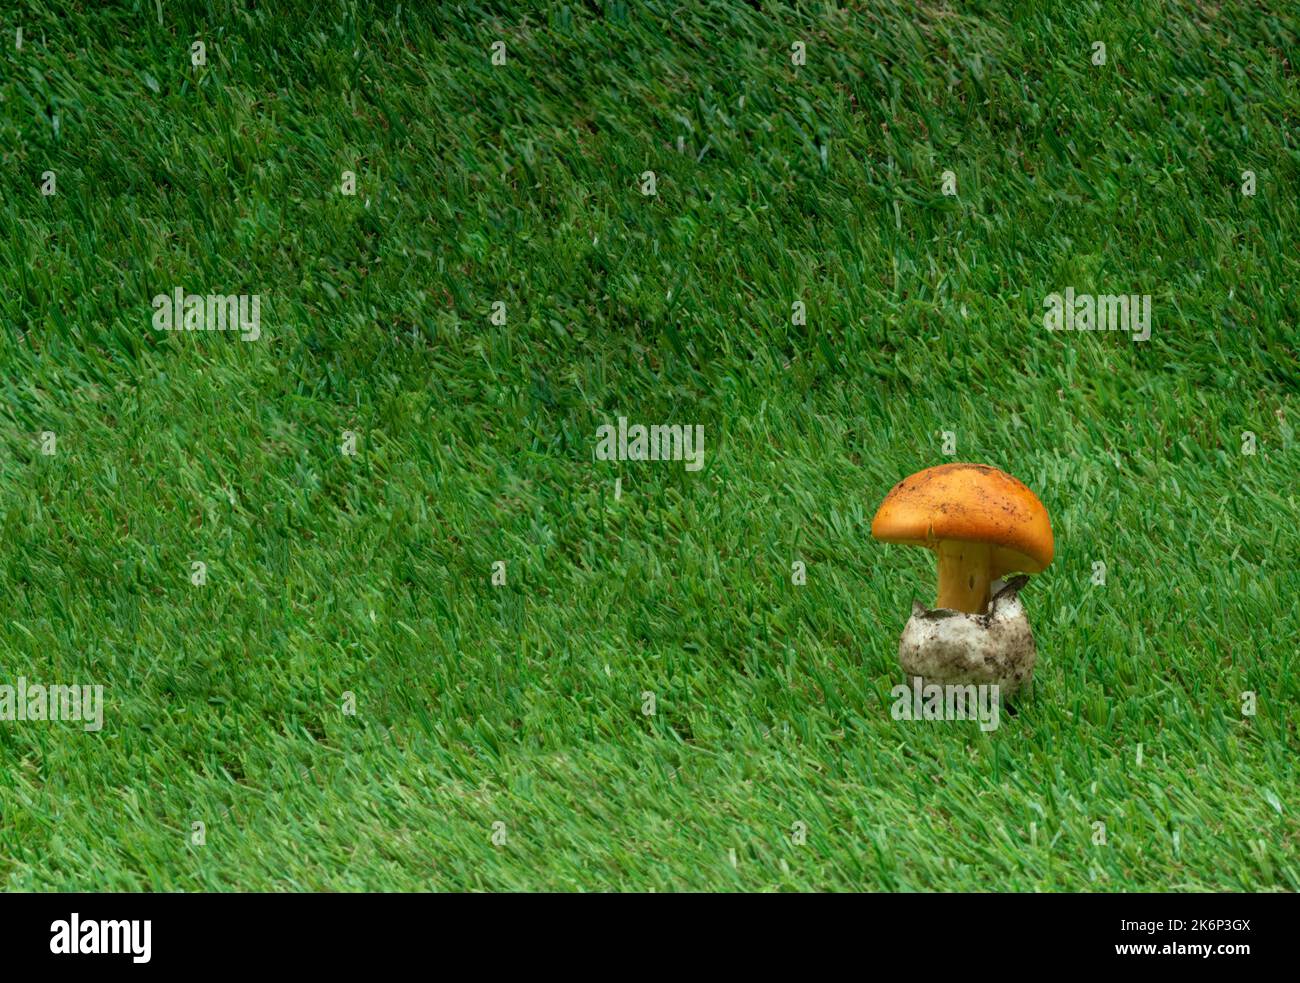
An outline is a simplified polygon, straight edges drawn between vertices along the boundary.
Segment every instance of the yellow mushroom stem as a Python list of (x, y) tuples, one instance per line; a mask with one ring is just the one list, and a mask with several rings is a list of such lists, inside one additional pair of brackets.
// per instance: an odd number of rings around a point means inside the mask
[(992, 545), (984, 543), (953, 541), (940, 541), (935, 548), (938, 570), (938, 596), (935, 607), (952, 609), (972, 614), (984, 613), (988, 605), (990, 583), (992, 579)]

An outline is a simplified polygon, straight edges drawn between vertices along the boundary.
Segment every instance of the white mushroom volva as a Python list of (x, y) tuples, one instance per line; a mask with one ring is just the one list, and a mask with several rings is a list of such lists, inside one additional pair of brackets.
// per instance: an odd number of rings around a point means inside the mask
[(917, 602), (900, 640), (899, 661), (908, 677), (920, 676), (925, 684), (997, 684), (1002, 697), (1009, 697), (1031, 680), (1036, 657), (1036, 646), (1018, 590), (1029, 580), (1024, 576), (1015, 578), (994, 596), (986, 614), (969, 614), (945, 608), (927, 609)]

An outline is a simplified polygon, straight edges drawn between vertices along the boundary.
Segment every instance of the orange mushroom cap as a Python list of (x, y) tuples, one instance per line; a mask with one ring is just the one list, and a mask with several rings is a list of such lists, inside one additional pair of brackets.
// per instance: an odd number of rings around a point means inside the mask
[(1019, 480), (989, 465), (954, 463), (927, 468), (902, 480), (886, 495), (872, 522), (872, 537), (887, 542), (936, 548), (941, 541), (959, 541), (989, 544), (992, 548), (992, 577), (1001, 577), (1010, 572), (1039, 573), (1051, 562), (1054, 554), (1054, 540), (1047, 510), (1031, 490)]

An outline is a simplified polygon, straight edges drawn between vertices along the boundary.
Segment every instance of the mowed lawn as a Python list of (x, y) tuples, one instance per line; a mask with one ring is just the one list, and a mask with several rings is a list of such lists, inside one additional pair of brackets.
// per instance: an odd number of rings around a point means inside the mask
[[(0, 683), (103, 685), (103, 730), (68, 721), (0, 721), (0, 886), (12, 890), (1300, 890), (1300, 355), (1299, 351), (1300, 17), (1290, 3), (681, 4), (615, 1), (569, 5), (165, 2), (32, 2), (0, 15)], [(1052, 514), (1057, 558), (1023, 593), (1040, 649), (1035, 688), (987, 734), (972, 722), (894, 721), (898, 638), (914, 598), (934, 602), (934, 558), (870, 539), (870, 519), (889, 487), (915, 470), (953, 460), (996, 464), (1031, 486)], [(154, 330), (151, 297), (175, 291), (261, 297), (260, 336)], [(597, 429), (618, 421), (703, 426), (705, 464), (597, 460)], [(1047, 331), (1044, 300), (1064, 292), (1151, 295), (1151, 334)]]

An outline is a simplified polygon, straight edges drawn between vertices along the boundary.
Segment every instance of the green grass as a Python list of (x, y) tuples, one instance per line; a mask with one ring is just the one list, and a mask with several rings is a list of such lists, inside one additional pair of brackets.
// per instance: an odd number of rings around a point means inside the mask
[[(1300, 502), (1298, 38), (1300, 19), (1288, 3), (799, 5), (604, 3), (566, 6), (195, 2), (137, 3), (28, 3), (0, 18), (0, 683), (101, 683), (106, 724), (0, 722), (0, 885), (11, 890), (697, 889), (1300, 890)], [(873, 543), (869, 519), (898, 478), (942, 461), (943, 430), (956, 433), (957, 458), (999, 465), (1033, 487), (1052, 515), (1058, 556), (1023, 594), (1040, 647), (1035, 692), (988, 735), (972, 724), (893, 721), (897, 639), (914, 597), (933, 600), (933, 560), (922, 551)], [(149, 298), (174, 288), (263, 295), (262, 339), (153, 331)], [(1153, 295), (1153, 337), (1046, 332), (1043, 297), (1062, 289)], [(618, 418), (704, 425), (705, 467), (595, 460), (596, 428)], [(357, 172), (357, 197), (337, 193), (343, 169)], [(193, 40), (207, 43), (208, 66), (190, 67)], [(942, 171), (956, 172), (959, 197), (940, 194)], [(355, 458), (340, 453), (343, 430), (360, 434)], [(208, 563), (207, 586), (190, 585), (192, 561)], [(1241, 195), (1241, 171), (1257, 173), (1258, 195)]]

